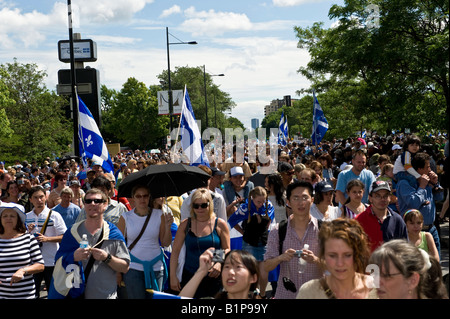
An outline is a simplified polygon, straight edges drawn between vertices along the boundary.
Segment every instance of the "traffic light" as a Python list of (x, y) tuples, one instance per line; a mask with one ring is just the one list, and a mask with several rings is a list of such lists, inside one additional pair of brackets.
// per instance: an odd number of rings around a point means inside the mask
[[(75, 69), (76, 71), (75, 73), (78, 90), (78, 94), (90, 111), (99, 128), (101, 127), (101, 107), (100, 86), (99, 71), (94, 68), (86, 68), (82, 69)], [(58, 71), (58, 82), (60, 86), (66, 87), (71, 85), (71, 80), (70, 69), (62, 69)], [(63, 90), (70, 93), (57, 93), (60, 94), (70, 94), (71, 90)]]

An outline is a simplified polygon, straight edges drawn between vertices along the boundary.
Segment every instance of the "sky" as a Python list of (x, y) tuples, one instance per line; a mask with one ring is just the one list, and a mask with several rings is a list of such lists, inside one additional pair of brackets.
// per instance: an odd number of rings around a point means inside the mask
[[(97, 43), (97, 61), (83, 64), (99, 70), (101, 83), (112, 89), (120, 90), (129, 77), (133, 77), (149, 86), (159, 83), (157, 75), (167, 68), (166, 26), (170, 32), (169, 43), (195, 41), (198, 45), (169, 45), (171, 72), (178, 66), (205, 67), (207, 73), (215, 75), (224, 73), (224, 77), (213, 76), (213, 82), (230, 95), (236, 106), (229, 115), (238, 118), (247, 128), (251, 128), (251, 118), (258, 118), (261, 122), (264, 117), (264, 106), (276, 99), (282, 99), (285, 94), (297, 99), (296, 90), (308, 88), (310, 83), (296, 71), (310, 60), (307, 50), (298, 49), (294, 26), (309, 27), (315, 22), (323, 22), (326, 28), (336, 22), (328, 18), (329, 9), (334, 4), (342, 5), (344, 0), (95, 0), (71, 0), (74, 33), (80, 33), (83, 39), (90, 39)], [(49, 75), (45, 82), (49, 90), (56, 90), (58, 70), (70, 68), (70, 63), (59, 62), (57, 44), (59, 40), (69, 40), (67, 1), (43, 0), (0, 0), (0, 64), (11, 63), (15, 57), (19, 63), (34, 63)]]

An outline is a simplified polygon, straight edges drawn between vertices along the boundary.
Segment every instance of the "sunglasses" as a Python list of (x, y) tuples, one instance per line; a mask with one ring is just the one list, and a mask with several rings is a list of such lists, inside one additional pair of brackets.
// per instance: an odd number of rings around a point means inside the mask
[(192, 205), (194, 209), (196, 209), (203, 208), (203, 209), (208, 207), (209, 205), (209, 203), (195, 204), (195, 203)]
[(85, 203), (88, 204), (96, 203), (95, 204), (105, 203), (105, 200), (101, 199), (85, 199)]

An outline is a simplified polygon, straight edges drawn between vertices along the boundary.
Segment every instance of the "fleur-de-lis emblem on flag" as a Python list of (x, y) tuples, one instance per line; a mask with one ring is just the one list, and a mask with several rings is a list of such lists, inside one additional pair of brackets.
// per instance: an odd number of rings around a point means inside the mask
[(89, 135), (88, 138), (85, 139), (86, 143), (86, 147), (88, 147), (93, 144), (92, 137), (93, 136)]

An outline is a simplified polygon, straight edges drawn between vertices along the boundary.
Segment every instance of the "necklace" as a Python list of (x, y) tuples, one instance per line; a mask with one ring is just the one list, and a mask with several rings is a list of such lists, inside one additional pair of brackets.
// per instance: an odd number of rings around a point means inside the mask
[[(199, 239), (200, 235), (198, 231), (198, 223), (201, 221), (195, 220), (195, 224), (196, 240), (198, 251), (201, 252), (200, 246), (199, 243)], [(215, 243), (214, 238), (213, 231), (211, 223), (211, 219), (208, 220), (208, 221), (210, 228), (210, 236), (211, 234), (213, 244), (212, 247), (215, 247)], [(201, 236), (204, 237), (209, 236), (207, 235), (205, 236)]]

